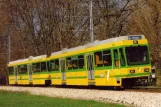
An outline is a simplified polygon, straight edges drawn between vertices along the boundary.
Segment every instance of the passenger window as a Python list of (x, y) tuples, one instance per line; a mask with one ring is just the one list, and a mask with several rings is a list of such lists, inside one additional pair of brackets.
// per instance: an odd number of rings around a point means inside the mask
[(9, 75), (13, 75), (14, 73), (14, 68), (13, 67), (9, 67), (8, 69), (9, 73)]
[(79, 56), (78, 57), (78, 63), (79, 69), (84, 68), (84, 57), (85, 56), (81, 55)]
[(103, 60), (104, 66), (112, 66), (111, 51), (109, 50), (105, 51), (103, 51)]
[(72, 68), (74, 69), (78, 69), (78, 60), (76, 56), (73, 56), (72, 59)]
[(58, 71), (59, 69), (59, 60), (57, 58), (56, 60), (52, 60), (50, 63), (50, 71)]
[(114, 51), (114, 65), (115, 67), (119, 67), (119, 63), (118, 50), (116, 48)]
[(46, 62), (41, 62), (41, 70), (42, 72), (46, 72), (47, 71)]
[(124, 53), (122, 48), (119, 49), (120, 55), (120, 60), (121, 66), (125, 66), (126, 65), (125, 60)]
[(72, 64), (71, 57), (68, 57), (67, 59), (66, 57), (66, 61), (67, 69), (70, 70), (72, 69)]
[(40, 72), (40, 63), (36, 63), (32, 64), (33, 73), (34, 72)]
[(57, 60), (59, 59), (55, 60), (55, 70), (58, 71), (59, 69), (59, 60)]
[(50, 71), (54, 71), (55, 69), (55, 61), (53, 60), (51, 60), (50, 65)]
[(27, 73), (27, 65), (20, 65), (22, 66), (18, 66), (18, 70), (19, 74), (23, 74)]
[(101, 52), (96, 52), (94, 53), (95, 57), (95, 63), (97, 67), (102, 67), (103, 65), (102, 52), (100, 51)]

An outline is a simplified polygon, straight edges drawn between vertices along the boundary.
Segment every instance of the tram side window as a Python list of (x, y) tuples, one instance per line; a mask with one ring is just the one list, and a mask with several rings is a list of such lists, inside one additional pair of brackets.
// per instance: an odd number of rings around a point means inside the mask
[(9, 71), (9, 75), (13, 75), (14, 73), (14, 68), (13, 67), (9, 67), (8, 69)]
[(72, 69), (72, 64), (71, 57), (67, 57), (69, 58), (66, 58), (66, 62), (67, 68), (68, 70)]
[(120, 55), (120, 60), (121, 66), (125, 66), (126, 65), (125, 60), (124, 53), (122, 48), (119, 49)]
[(116, 48), (114, 51), (114, 64), (116, 68), (117, 66), (118, 68), (119, 64), (118, 51)]
[(40, 63), (34, 63), (33, 65), (32, 63), (33, 72), (40, 72)]
[(104, 66), (112, 66), (112, 64), (111, 51), (109, 50), (105, 51), (103, 51), (103, 60)]
[(50, 65), (50, 71), (58, 71), (59, 69), (59, 60), (57, 59), (55, 60), (51, 60)]
[(82, 55), (78, 55), (80, 56), (74, 56), (66, 58), (66, 60), (67, 70), (76, 69), (80, 69), (84, 68), (84, 56)]
[(95, 63), (97, 67), (102, 67), (103, 66), (103, 62), (102, 53), (100, 50), (100, 52), (96, 52), (94, 53), (95, 57)]
[(59, 60), (57, 60), (59, 59), (55, 60), (55, 66), (56, 64), (55, 69), (56, 70), (58, 71), (59, 69)]
[(78, 58), (75, 56), (73, 56), (72, 59), (72, 68), (74, 69), (78, 69)]
[(55, 62), (56, 61), (52, 60), (50, 62), (50, 71), (54, 71), (55, 69)]
[(18, 70), (19, 74), (23, 74), (27, 73), (27, 65), (20, 65), (22, 66), (18, 66)]
[(78, 65), (79, 69), (85, 68), (84, 67), (84, 56), (83, 55), (79, 55), (78, 58)]
[(46, 72), (47, 71), (46, 62), (41, 62), (41, 70), (42, 72)]

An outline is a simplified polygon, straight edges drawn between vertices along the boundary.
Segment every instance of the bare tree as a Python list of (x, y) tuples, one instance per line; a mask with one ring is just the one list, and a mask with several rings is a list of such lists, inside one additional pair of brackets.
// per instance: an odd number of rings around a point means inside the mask
[(124, 32), (125, 25), (127, 24), (127, 23), (132, 12), (132, 8), (134, 4), (132, 1), (132, 0), (99, 0), (95, 0), (94, 12), (94, 16), (96, 17), (94, 21), (95, 29), (95, 35), (96, 35), (98, 39), (104, 39), (114, 37), (115, 37), (126, 34)]
[[(9, 33), (11, 37), (11, 60), (15, 60), (23, 58), (26, 58), (30, 56), (35, 56), (45, 54), (50, 55), (51, 52), (60, 50), (64, 48), (69, 48), (74, 47), (85, 44), (90, 41), (89, 26), (90, 22), (89, 11), (89, 0), (2, 0), (1, 3), (6, 17), (2, 23), (0, 20), (0, 27), (6, 28), (4, 22), (5, 22), (10, 26), (6, 30), (0, 29), (1, 32), (5, 34), (4, 32)], [(93, 4), (94, 30), (95, 39), (105, 39), (113, 37), (116, 37), (127, 33), (126, 28), (127, 23), (130, 19), (130, 16), (133, 11), (133, 6), (136, 4), (131, 0), (93, 0)]]

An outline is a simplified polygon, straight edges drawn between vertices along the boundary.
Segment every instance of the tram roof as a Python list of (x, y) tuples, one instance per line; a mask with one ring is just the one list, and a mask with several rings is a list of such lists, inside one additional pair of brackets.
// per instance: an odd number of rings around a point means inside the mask
[[(122, 36), (108, 39), (104, 40), (101, 41), (97, 40), (92, 43), (89, 43), (85, 45), (72, 48), (69, 49), (65, 48), (63, 50), (51, 53), (51, 57), (52, 56), (65, 53), (68, 52), (77, 51), (75, 50), (85, 49), (91, 47), (105, 44), (119, 41), (128, 40), (132, 40), (145, 39), (145, 36), (143, 35), (128, 35), (126, 36)], [(26, 63), (30, 61), (32, 62), (36, 62), (47, 58), (47, 55), (41, 55), (39, 56), (35, 56), (37, 57), (30, 56), (30, 57), (25, 59), (21, 59), (14, 61), (9, 62), (8, 66), (9, 65), (12, 65), (17, 64)]]
[(145, 36), (143, 35), (128, 35), (126, 36), (122, 36), (108, 39), (104, 40), (101, 41), (97, 40), (92, 43), (89, 43), (85, 45), (72, 48), (68, 49), (69, 48), (64, 48), (63, 50), (51, 53), (51, 56), (60, 54), (68, 52), (70, 52), (78, 50), (87, 48), (91, 47), (105, 44), (119, 41), (128, 40), (134, 40), (145, 39)]
[(35, 56), (37, 57), (30, 56), (30, 57), (25, 59), (21, 59), (14, 61), (9, 62), (9, 66), (11, 64), (12, 65), (13, 64), (26, 62), (31, 61), (37, 61), (42, 60), (48, 56), (46, 55), (41, 55), (39, 56)]

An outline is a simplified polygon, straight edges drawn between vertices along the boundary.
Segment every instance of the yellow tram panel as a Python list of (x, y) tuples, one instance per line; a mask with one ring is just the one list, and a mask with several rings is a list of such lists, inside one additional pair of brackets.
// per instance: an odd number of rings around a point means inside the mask
[(28, 74), (24, 75), (20, 75), (19, 78), (25, 80), (23, 79), (27, 80), (29, 79), (29, 78)]
[(23, 85), (28, 85), (29, 83), (29, 81), (27, 80), (18, 80), (18, 84)]
[(78, 85), (87, 86), (88, 84), (88, 79), (86, 78), (80, 78), (78, 79), (67, 79), (66, 82), (67, 85)]
[(109, 69), (111, 70), (95, 70), (95, 85), (98, 86), (109, 86), (113, 85), (113, 79), (111, 78), (113, 75), (113, 70)]
[(14, 85), (15, 84), (15, 80), (9, 80), (9, 85)]
[(79, 77), (77, 78), (87, 76), (87, 72), (85, 71), (80, 71), (82, 72), (76, 71), (78, 72), (66, 72), (66, 77), (74, 77), (76, 78)]
[(32, 75), (33, 79), (45, 79), (49, 78), (49, 74), (34, 74)]
[(35, 79), (37, 80), (33, 80), (33, 85), (45, 85), (45, 80), (39, 79)]
[(77, 72), (79, 71), (75, 72), (66, 72), (66, 84), (69, 85), (88, 85), (88, 79), (87, 72), (85, 71)]
[(62, 80), (58, 78), (54, 78), (56, 79), (51, 79), (51, 84), (54, 85), (62, 85)]
[(53, 73), (49, 74), (49, 76), (51, 80), (51, 84), (54, 85), (61, 85), (62, 83), (61, 77), (61, 73), (60, 72), (58, 73)]

